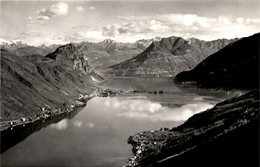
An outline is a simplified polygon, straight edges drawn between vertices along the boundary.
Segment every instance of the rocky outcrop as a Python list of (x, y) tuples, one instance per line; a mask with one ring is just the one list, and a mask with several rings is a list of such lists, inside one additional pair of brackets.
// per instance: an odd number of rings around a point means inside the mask
[(53, 110), (56, 108), (64, 108), (64, 105), (69, 104), (73, 104), (79, 94), (88, 94), (94, 91), (94, 85), (95, 85), (91, 76), (89, 73), (84, 73), (65, 64), (55, 61), (54, 60), (40, 55), (24, 56), (18, 56), (6, 50), (2, 49), (1, 52), (1, 116), (0, 120), (2, 125), (6, 121), (10, 121), (16, 119), (32, 117), (38, 114), (42, 114), (48, 110)]
[(107, 73), (115, 75), (140, 76), (174, 76), (178, 73), (182, 71), (187, 70), (194, 68), (197, 64), (211, 54), (214, 53), (228, 44), (236, 40), (229, 40), (223, 39), (212, 41), (203, 41), (193, 38), (186, 40), (180, 37), (175, 37), (174, 36), (167, 38), (163, 38), (159, 41), (155, 41), (145, 50), (141, 53), (135, 57), (131, 59), (121, 63), (111, 66), (111, 70)]
[(239, 97), (235, 97), (217, 104), (216, 106), (203, 112), (197, 114), (188, 119), (185, 123), (175, 128), (168, 130), (166, 127), (159, 130), (144, 132), (132, 135), (128, 138), (128, 142), (133, 146), (133, 153), (134, 155), (126, 166), (165, 166), (211, 166), (215, 167), (224, 166), (250, 166), (254, 167), (259, 166), (259, 90), (255, 90)]
[(186, 71), (182, 72), (176, 76), (175, 81), (178, 82), (191, 82), (196, 83), (199, 87), (214, 88), (237, 88), (242, 89), (259, 88), (259, 69), (260, 57), (259, 48), (260, 32), (249, 37), (243, 38), (225, 47), (214, 54), (211, 55), (200, 63), (191, 71)]
[(91, 66), (90, 66), (88, 61), (86, 57), (83, 53), (79, 51), (77, 47), (73, 44), (67, 44), (56, 49), (55, 52), (45, 56), (48, 58), (54, 59), (55, 61), (65, 65), (69, 66), (82, 72), (85, 73), (89, 74), (92, 78), (93, 81), (99, 81), (103, 80), (103, 78), (97, 74)]

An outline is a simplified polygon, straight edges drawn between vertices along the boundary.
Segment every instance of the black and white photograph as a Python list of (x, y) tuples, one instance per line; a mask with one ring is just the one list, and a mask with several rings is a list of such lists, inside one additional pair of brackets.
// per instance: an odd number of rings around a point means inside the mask
[(259, 167), (260, 129), (259, 113), (260, 29), (260, 0), (254, 0), (64, 0), (0, 0), (0, 60), (1, 64), (0, 99), (0, 132), (1, 140), (0, 167), (6, 167)]

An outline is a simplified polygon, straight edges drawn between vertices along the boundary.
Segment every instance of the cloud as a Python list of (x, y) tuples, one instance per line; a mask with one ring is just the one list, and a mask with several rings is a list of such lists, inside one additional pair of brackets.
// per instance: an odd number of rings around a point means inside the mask
[(78, 7), (75, 7), (76, 12), (83, 12), (84, 10), (84, 8), (80, 6), (76, 6)]
[(61, 2), (56, 3), (58, 4), (54, 4), (50, 6), (50, 11), (54, 13), (55, 15), (59, 16), (63, 16), (67, 15), (69, 9), (69, 5), (67, 3)]
[(69, 5), (67, 3), (61, 2), (57, 2), (59, 3), (53, 4), (48, 8), (43, 8), (37, 12), (38, 14), (38, 15), (36, 19), (39, 20), (48, 20), (53, 17), (58, 16), (63, 16), (67, 15), (69, 9)]
[(143, 16), (130, 16), (118, 17), (118, 23), (116, 24), (108, 25), (102, 29), (102, 34), (107, 37), (117, 40), (122, 40), (126, 42), (134, 42), (136, 36), (149, 38), (157, 36), (167, 37), (172, 35), (179, 36), (186, 38), (195, 37), (201, 39), (207, 40), (211, 40), (221, 38), (231, 38), (248, 36), (253, 34), (259, 31), (258, 27), (260, 26), (260, 18), (254, 18), (232, 17), (228, 16), (210, 17), (199, 16), (195, 14), (158, 14)]
[[(102, 33), (104, 37), (105, 38), (109, 38), (125, 42), (134, 42), (140, 39), (145, 38), (152, 38), (159, 35), (154, 35), (157, 34), (163, 34), (164, 32), (164, 36), (169, 36), (169, 34), (170, 28), (168, 27), (158, 20), (140, 20), (136, 21), (134, 20), (132, 21), (125, 22), (121, 24), (119, 24), (109, 25), (105, 27), (102, 28)], [(166, 35), (166, 32), (168, 32), (168, 35)]]
[[(35, 31), (29, 31), (20, 33), (18, 39), (20, 39), (29, 45), (35, 46), (39, 46), (43, 44), (47, 45), (56, 44), (64, 44), (69, 43), (69, 42), (65, 40), (65, 35), (62, 33), (51, 33), (39, 31)], [(37, 19), (36, 21), (38, 21)]]
[[(149, 39), (158, 36), (162, 37), (177, 36), (188, 38), (195, 37), (204, 40), (213, 40), (221, 38), (229, 38), (244, 37), (259, 32), (260, 22), (260, 18), (235, 17), (229, 16), (208, 17), (195, 14), (180, 14), (173, 13), (169, 14), (152, 14), (140, 16), (125, 16), (117, 17), (115, 24), (110, 24), (100, 27), (100, 25), (74, 25), (68, 33), (59, 35), (57, 34), (44, 34), (37, 39), (32, 37), (25, 40), (29, 43), (38, 45), (41, 42), (47, 44), (63, 44), (71, 42), (78, 42), (85, 41), (98, 42), (108, 38), (114, 40), (122, 42), (134, 42), (141, 39)], [(31, 24), (47, 24), (46, 20), (48, 20), (55, 16), (58, 16), (59, 11), (57, 7), (53, 7), (53, 3), (49, 8), (39, 11), (37, 20), (29, 18), (26, 20)], [(68, 12), (66, 9), (67, 12), (60, 12), (59, 16), (63, 15)]]
[(164, 37), (175, 36), (179, 36), (185, 38), (189, 38), (193, 37), (198, 38), (204, 40), (213, 40), (221, 38), (227, 38), (229, 39), (239, 37), (243, 37), (251, 35), (255, 33), (259, 32), (260, 22), (260, 18), (254, 18), (236, 17), (226, 16), (210, 17), (200, 16), (196, 14), (180, 14), (173, 13), (169, 14), (156, 14), (141, 16), (122, 16), (117, 18), (118, 21), (116, 23), (107, 25), (100, 28), (91, 27), (87, 27), (77, 28), (77, 31), (70, 35), (66, 39), (67, 41), (71, 40), (77, 42), (84, 40), (92, 41), (93, 42), (97, 42), (108, 38), (114, 40), (124, 42), (134, 42), (140, 39), (146, 39), (153, 38), (157, 36)]
[(36, 16), (39, 18), (36, 20), (34, 19), (30, 16), (28, 16), (27, 19), (27, 23), (32, 24), (42, 24), (43, 26), (44, 22), (41, 21), (43, 20), (49, 20), (50, 18), (49, 17), (41, 16)]
[(103, 27), (102, 32), (103, 35), (105, 36), (112, 37), (116, 36), (120, 34), (120, 28), (122, 28), (118, 25), (108, 25), (107, 27)]
[(66, 37), (65, 40), (65, 41), (69, 42), (73, 41), (74, 42), (89, 41), (98, 42), (105, 39), (106, 38), (102, 33), (102, 31), (98, 31), (92, 30), (88, 29), (90, 30), (87, 30), (76, 32), (71, 35)]
[(94, 6), (92, 6), (88, 9), (92, 11), (96, 9)]
[(87, 30), (92, 27), (88, 25), (78, 25), (80, 26), (76, 26), (72, 27), (72, 29), (81, 30)]
[(20, 33), (19, 38), (24, 39), (27, 37), (39, 37), (43, 34), (42, 33), (35, 31), (28, 31)]
[(37, 17), (37, 20), (49, 20), (51, 18), (49, 16), (45, 16), (41, 15)]

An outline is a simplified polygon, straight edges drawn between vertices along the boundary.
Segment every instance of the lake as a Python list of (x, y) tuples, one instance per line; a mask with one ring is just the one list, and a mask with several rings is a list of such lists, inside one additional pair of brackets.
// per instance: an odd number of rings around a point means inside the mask
[[(76, 114), (71, 117), (63, 119), (46, 127), (42, 128), (38, 131), (33, 133), (20, 142), (1, 154), (1, 166), (61, 166), (65, 167), (70, 166), (108, 166), (115, 167), (124, 165), (132, 155), (131, 147), (126, 140), (131, 134), (149, 130), (158, 129), (162, 127), (172, 128), (181, 124), (194, 114), (212, 107), (217, 103), (235, 95), (237, 92), (229, 92), (229, 94), (212, 90), (199, 89), (195, 87), (185, 86), (176, 86), (173, 82), (173, 78), (144, 78), (122, 77), (112, 77), (106, 78), (106, 82), (98, 85), (105, 89), (126, 90), (130, 91), (135, 90), (143, 90), (147, 93), (127, 93), (112, 97), (96, 97), (87, 102), (87, 106), (83, 108)], [(155, 94), (151, 92), (160, 90), (163, 91), (163, 94)]]

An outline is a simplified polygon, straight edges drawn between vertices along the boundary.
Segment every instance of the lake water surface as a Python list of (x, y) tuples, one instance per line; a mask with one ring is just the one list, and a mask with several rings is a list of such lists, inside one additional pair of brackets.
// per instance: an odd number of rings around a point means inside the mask
[(59, 122), (50, 125), (32, 134), (22, 141), (1, 154), (1, 165), (4, 166), (65, 166), (89, 166), (93, 167), (98, 166), (108, 166), (115, 167), (124, 165), (132, 155), (131, 146), (127, 144), (126, 138), (133, 133), (165, 127), (171, 128), (179, 125), (196, 113), (212, 107), (217, 103), (234, 95), (234, 92), (229, 94), (224, 93), (220, 93), (216, 91), (204, 90), (193, 87), (177, 87), (171, 78), (147, 78), (115, 77), (113, 78), (107, 78), (107, 81), (99, 86), (104, 88), (130, 90), (143, 90), (152, 92), (156, 90), (161, 90), (165, 93), (158, 95), (152, 93), (136, 94), (124, 94), (117, 96), (104, 98), (100, 97), (96, 97), (90, 100), (84, 108), (73, 117), (63, 119)]

